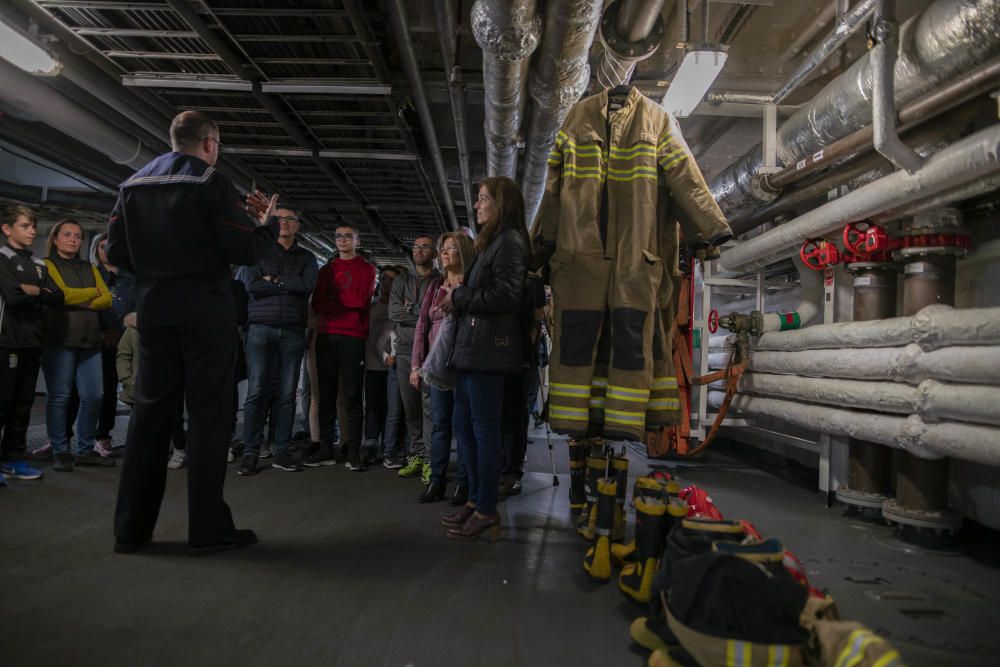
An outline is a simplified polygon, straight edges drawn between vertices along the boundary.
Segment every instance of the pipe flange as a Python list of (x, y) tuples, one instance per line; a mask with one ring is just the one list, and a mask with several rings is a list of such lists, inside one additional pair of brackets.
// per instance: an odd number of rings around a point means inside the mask
[(896, 524), (934, 531), (939, 534), (944, 533), (957, 534), (962, 524), (962, 517), (957, 513), (950, 511), (938, 511), (930, 512), (905, 508), (894, 499), (889, 499), (882, 505), (882, 514), (885, 519)]
[(964, 258), (968, 252), (968, 248), (953, 246), (943, 246), (939, 247), (918, 247), (902, 248), (894, 251), (893, 258), (897, 260), (902, 261), (923, 256), (954, 256), (960, 258)]
[(863, 261), (859, 262), (853, 262), (846, 265), (845, 270), (852, 273), (860, 272), (868, 270), (893, 270), (898, 272), (902, 269), (901, 264), (893, 262)]
[(600, 29), (601, 41), (605, 48), (620, 60), (628, 62), (637, 62), (647, 59), (657, 51), (665, 32), (665, 26), (662, 16), (658, 16), (650, 33), (646, 38), (637, 42), (628, 42), (622, 35), (618, 34), (616, 26), (619, 11), (622, 5), (622, 0), (615, 0), (606, 9), (601, 19)]
[(775, 200), (781, 192), (780, 189), (775, 189), (768, 184), (766, 180), (766, 174), (762, 173), (758, 173), (750, 180), (750, 190), (754, 198), (764, 203), (769, 203)]
[(885, 504), (890, 498), (882, 494), (870, 493), (850, 489), (846, 487), (841, 487), (835, 494), (836, 498), (841, 502), (848, 505), (869, 509), (876, 509), (881, 510)]

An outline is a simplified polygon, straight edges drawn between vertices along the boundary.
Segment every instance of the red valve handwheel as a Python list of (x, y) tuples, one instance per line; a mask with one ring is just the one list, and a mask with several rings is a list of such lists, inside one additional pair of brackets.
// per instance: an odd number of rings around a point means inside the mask
[(815, 271), (821, 271), (827, 266), (839, 263), (839, 253), (836, 246), (823, 239), (807, 239), (803, 244), (800, 251), (800, 258), (807, 267)]
[(710, 311), (708, 318), (707, 323), (709, 332), (713, 334), (717, 332), (719, 327), (719, 315), (717, 310), (714, 309)]
[(845, 248), (851, 251), (856, 255), (868, 254), (874, 250), (870, 251), (866, 250), (866, 238), (869, 231), (876, 227), (867, 221), (857, 221), (847, 224), (844, 228), (842, 238)]

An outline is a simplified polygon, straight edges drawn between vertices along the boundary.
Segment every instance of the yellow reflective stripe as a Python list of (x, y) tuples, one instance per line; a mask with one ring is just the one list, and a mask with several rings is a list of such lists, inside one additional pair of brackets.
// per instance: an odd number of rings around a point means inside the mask
[(608, 168), (607, 170), (609, 174), (624, 175), (628, 175), (641, 172), (649, 173), (655, 176), (657, 172), (656, 168), (652, 166), (640, 165), (628, 169)]
[(784, 645), (768, 645), (768, 658), (767, 667), (787, 667), (789, 660), (789, 654), (788, 647)]
[(683, 149), (680, 149), (665, 156), (658, 161), (662, 168), (666, 169), (686, 158), (687, 156)]
[(656, 181), (658, 176), (646, 173), (638, 173), (626, 177), (611, 175), (608, 176), (608, 180), (620, 182), (631, 182), (640, 179), (646, 179)]
[(645, 414), (644, 412), (635, 412), (610, 409), (605, 408), (605, 413), (609, 421), (633, 422), (640, 423), (644, 420)]
[(603, 408), (605, 404), (605, 398), (590, 398), (589, 404), (591, 408)]
[(677, 410), (680, 406), (679, 399), (675, 398), (670, 399), (651, 399), (647, 405), (647, 410), (655, 411), (658, 410)]
[(673, 145), (673, 141), (672, 137), (669, 133), (662, 139), (661, 139), (657, 145), (657, 150), (661, 151), (668, 146)]
[(879, 658), (871, 667), (891, 667), (897, 664), (901, 657), (897, 650), (892, 650)]
[(867, 646), (878, 639), (868, 629), (860, 629), (852, 632), (848, 637), (847, 644), (838, 657), (834, 667), (856, 667), (862, 660)]
[(555, 141), (555, 145), (561, 148), (568, 138), (564, 131), (560, 130), (557, 134)]
[(726, 667), (750, 667), (751, 663), (751, 651), (749, 646), (745, 642), (736, 640), (727, 640), (727, 644)]
[(580, 145), (566, 138), (565, 145), (569, 152), (582, 155), (605, 155), (599, 144), (588, 144)]
[(564, 177), (580, 179), (588, 179), (603, 180), (605, 175), (601, 174), (579, 174), (572, 170), (563, 170), (562, 174)]
[(552, 382), (551, 381), (550, 386), (554, 388), (558, 387), (562, 389), (576, 389), (585, 390), (589, 392), (591, 386), (582, 384), (573, 384)]
[(676, 377), (663, 377), (661, 378), (654, 378), (651, 388), (653, 391), (667, 389), (678, 389), (678, 382)]
[(655, 155), (656, 148), (651, 144), (637, 144), (630, 148), (624, 149), (612, 146), (610, 149), (610, 154), (614, 157), (630, 157), (642, 153)]
[(591, 383), (592, 387), (608, 387), (608, 378), (602, 377), (598, 377), (594, 376)]
[(557, 418), (574, 421), (589, 421), (589, 409), (551, 406), (551, 403), (549, 407), (550, 415), (553, 419)]
[(612, 385), (608, 385), (608, 392), (609, 396), (615, 395), (641, 398), (645, 399), (649, 397), (650, 390), (644, 389), (630, 388)]
[(592, 172), (603, 173), (606, 169), (602, 166), (582, 166), (574, 164), (565, 164), (564, 170), (568, 171), (587, 172), (587, 173)]

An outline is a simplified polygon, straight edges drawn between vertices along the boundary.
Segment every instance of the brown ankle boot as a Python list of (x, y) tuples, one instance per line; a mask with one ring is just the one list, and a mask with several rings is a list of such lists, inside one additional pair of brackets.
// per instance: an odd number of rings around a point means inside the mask
[(460, 527), (474, 514), (475, 510), (474, 506), (466, 504), (457, 512), (446, 515), (442, 518), (441, 524), (447, 528), (451, 528)]
[(500, 523), (500, 518), (499, 513), (487, 516), (482, 516), (477, 513), (473, 513), (463, 525), (459, 527), (450, 528), (448, 531), (448, 538), (475, 540), (485, 532), (492, 543), (499, 539)]

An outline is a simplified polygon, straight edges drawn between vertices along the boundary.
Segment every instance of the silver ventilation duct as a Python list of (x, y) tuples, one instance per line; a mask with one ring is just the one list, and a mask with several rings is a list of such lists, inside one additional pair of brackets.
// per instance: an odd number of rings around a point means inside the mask
[(526, 147), (522, 183), (528, 225), (532, 223), (542, 197), (547, 171), (547, 159), (556, 136), (567, 114), (585, 92), (590, 76), (588, 56), (601, 17), (603, 0), (549, 0), (544, 35), (540, 52), (531, 75), (529, 87), (533, 102), (527, 128), (528, 143)]
[(537, 47), (541, 33), (541, 20), (536, 15), (536, 0), (477, 0), (471, 11), (472, 30), (476, 40), (483, 51), (483, 76), (485, 91), (485, 125), (487, 144), (487, 175), (515, 178), (518, 140), (526, 101), (525, 93), (530, 56)]
[(628, 83), (638, 62), (647, 58), (656, 52), (662, 40), (665, 28), (660, 14), (665, 0), (615, 0), (605, 9), (601, 22), (600, 36), (604, 50), (596, 74), (599, 88), (610, 88)]
[[(900, 27), (898, 57), (895, 68), (895, 100), (897, 105), (909, 103), (965, 72), (985, 63), (1000, 54), (1000, 0), (939, 0)], [(777, 155), (780, 164), (789, 165), (846, 135), (871, 123), (872, 62), (870, 53), (862, 57), (784, 123), (777, 133)], [(712, 181), (711, 191), (729, 218), (755, 207), (759, 202), (753, 198), (751, 185), (762, 164), (762, 150), (760, 144), (745, 154)]]

